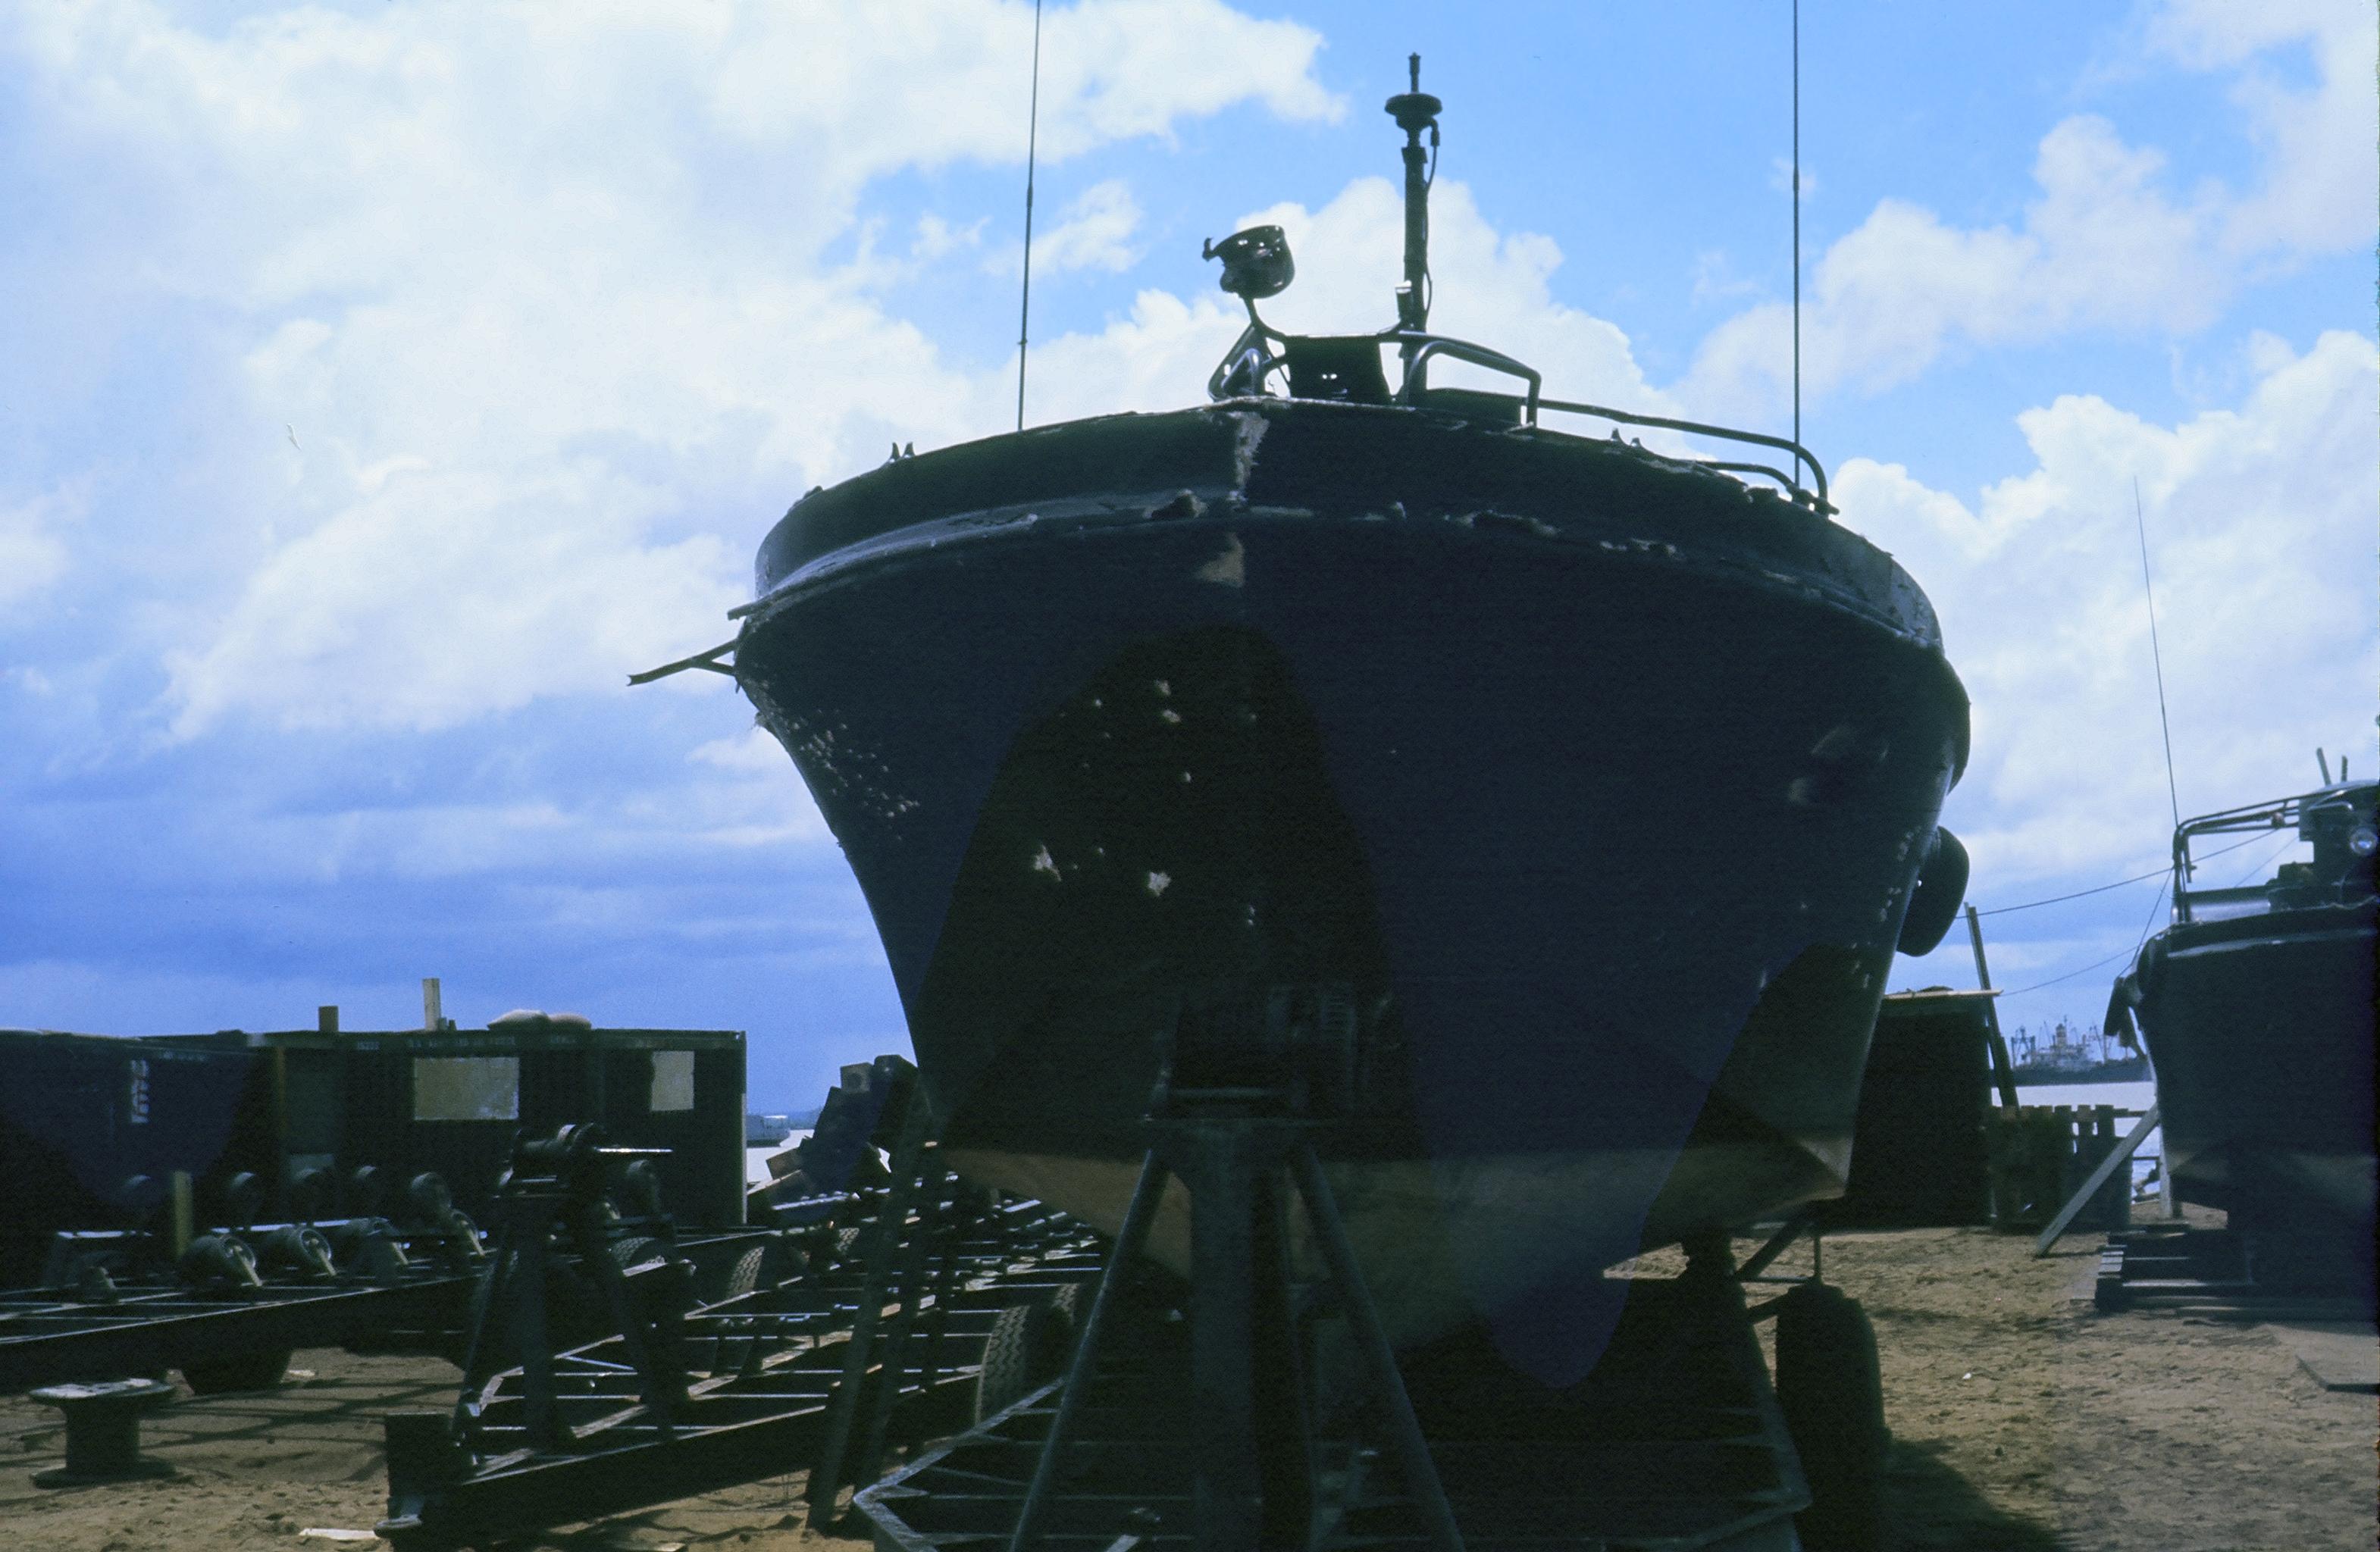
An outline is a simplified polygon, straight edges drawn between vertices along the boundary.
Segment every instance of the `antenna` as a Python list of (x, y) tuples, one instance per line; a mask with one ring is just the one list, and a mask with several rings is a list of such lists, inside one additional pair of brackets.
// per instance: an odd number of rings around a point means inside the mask
[[(2332, 784), (2330, 773), (2325, 751), (2322, 746), (2317, 746), (2315, 751), (2320, 768), (2324, 785), (2327, 786)], [(2342, 760), (2342, 772), (2345, 767), (2345, 757)]]
[(1042, 0), (1035, 0), (1035, 18), (1028, 129), (1028, 162), (1025, 208), (1025, 234), (1022, 291), (1020, 305), (1019, 374), (1015, 429), (1021, 432), (1024, 423), (1026, 361), (1029, 333), (1029, 287), (1036, 156), (1038, 146), (1038, 82)]
[(1798, 445), (1802, 440), (1801, 389), (1801, 315), (1799, 110), (1799, 51), (1798, 0), (1794, 0), (1791, 8), (1791, 145), (1792, 345), (1792, 398), (1793, 418), (1792, 439)]
[(2143, 515), (2136, 474), (2131, 480), (2135, 502), (2136, 523), (2143, 565), (2144, 591), (2146, 595), (2158, 694), (2161, 723), (2174, 828), (2180, 830), (2178, 790), (2176, 786), (2165, 687), (2162, 676), (2161, 653), (2158, 642)]

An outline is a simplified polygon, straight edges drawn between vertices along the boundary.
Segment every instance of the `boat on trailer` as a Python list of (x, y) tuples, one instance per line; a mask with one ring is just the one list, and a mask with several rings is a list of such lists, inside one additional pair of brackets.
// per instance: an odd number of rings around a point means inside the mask
[[(1652, 1245), (1779, 1215), (1842, 1189), (1861, 1073), (1892, 953), (1930, 949), (1963, 896), (1966, 856), (1937, 816), (1967, 758), (1968, 707), (1925, 593), (1887, 554), (1837, 522), (1818, 461), (1790, 440), (1546, 397), (1538, 373), (1509, 355), (1430, 331), (1427, 206), (1441, 105), (1417, 85), (1387, 103), (1404, 136), (1405, 249), (1394, 324), (1370, 335), (1285, 336), (1257, 310), (1295, 272), (1281, 231), (1259, 226), (1208, 247), (1248, 321), (1195, 408), (1070, 420), (895, 459), (797, 502), (761, 543), (731, 672), (804, 777), (870, 903), (953, 1166), (1114, 1231), (1135, 1190), (1153, 1091), (1182, 1051), (1229, 1047), (1296, 1068), (1300, 1112), (1330, 1118), (1317, 1148), (1387, 1331), (1402, 1348), (1484, 1324), (1510, 1363), (1551, 1384), (1586, 1373), (1618, 1314), (1604, 1270)], [(1157, 1206), (1149, 1254), (1181, 1270), (1191, 1254), (1187, 1195), (1171, 1190)], [(1621, 426), (1730, 441), (1752, 457), (1711, 461), (1622, 440)]]

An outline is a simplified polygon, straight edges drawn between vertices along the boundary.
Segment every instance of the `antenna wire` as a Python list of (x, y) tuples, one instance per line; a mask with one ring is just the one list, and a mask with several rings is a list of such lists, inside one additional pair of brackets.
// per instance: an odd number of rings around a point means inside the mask
[(1025, 229), (1023, 272), (1020, 306), (1019, 367), (1015, 429), (1021, 432), (1024, 424), (1027, 351), (1029, 336), (1030, 268), (1036, 159), (1038, 148), (1038, 89), (1042, 0), (1035, 0), (1030, 103), (1028, 116), (1028, 160), (1025, 208)]
[(2171, 809), (2175, 830), (2180, 830), (2178, 794), (2158, 638), (2142, 503), (2136, 474), (2132, 479), (2132, 490), (2135, 501), (2136, 526), (2143, 565), (2144, 592), (2146, 596), (2157, 687)]
[(1792, 0), (1791, 79), (1792, 161), (1791, 188), (1792, 303), (1792, 362), (1793, 440), (1798, 445), (1802, 439), (1801, 380), (1801, 273), (1799, 120), (1799, 0)]

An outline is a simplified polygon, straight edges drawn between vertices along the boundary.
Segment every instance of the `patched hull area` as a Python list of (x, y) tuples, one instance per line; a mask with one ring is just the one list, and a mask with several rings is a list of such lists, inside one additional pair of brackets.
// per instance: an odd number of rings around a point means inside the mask
[[(1523, 1346), (1600, 1341), (1595, 1274), (1644, 1246), (1840, 1191), (1866, 1044), (1910, 889), (1965, 746), (1965, 705), (1913, 586), (1876, 552), (1807, 513), (1597, 444), (1442, 430), (1416, 442), (1410, 416), (1330, 407), (1151, 418), (1147, 494), (1093, 508), (1017, 501), (977, 520), (925, 519), (856, 538), (840, 507), (841, 550), (775, 536), (736, 662), (745, 687), (800, 766), (871, 902), (951, 1155), (984, 1181), (1036, 1194), (1111, 1229), (1129, 1194), (1162, 1033), (1184, 1000), (1219, 988), (1331, 987), (1355, 1009), (1361, 1069), (1325, 1157), (1385, 1317), (1409, 1341), (1481, 1315)], [(1178, 1206), (1160, 1215), (1153, 1253), (1180, 1264), (1188, 1242)], [(931, 485), (875, 510), (953, 500)]]

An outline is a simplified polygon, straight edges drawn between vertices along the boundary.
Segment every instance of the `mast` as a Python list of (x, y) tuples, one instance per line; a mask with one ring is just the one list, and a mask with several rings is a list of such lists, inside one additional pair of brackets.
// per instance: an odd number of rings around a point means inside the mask
[[(1437, 97), (1419, 91), (1419, 55), (1409, 55), (1409, 92), (1390, 97), (1384, 107), (1408, 137), (1402, 152), (1404, 169), (1404, 280), (1398, 292), (1398, 330), (1418, 333), (1426, 330), (1429, 302), (1427, 200), (1439, 139), (1437, 117), (1443, 105)], [(1428, 149), (1424, 150), (1422, 130), (1428, 130)]]

